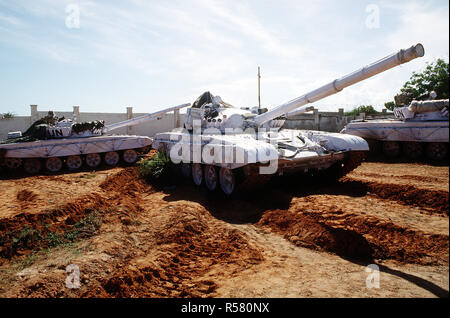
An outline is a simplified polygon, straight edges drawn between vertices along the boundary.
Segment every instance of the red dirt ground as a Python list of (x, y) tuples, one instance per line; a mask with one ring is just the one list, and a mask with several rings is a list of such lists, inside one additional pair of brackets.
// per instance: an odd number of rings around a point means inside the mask
[[(312, 297), (427, 297), (448, 295), (448, 168), (413, 164), (366, 163), (336, 183), (328, 184), (299, 178), (275, 180), (257, 193), (245, 193), (229, 198), (197, 188), (183, 180), (165, 188), (154, 187), (138, 177), (135, 167), (122, 168), (90, 173), (84, 172), (53, 176), (41, 176), (0, 180), (3, 191), (0, 196), (0, 296), (7, 297)], [(377, 263), (383, 271), (381, 290), (365, 289), (365, 265)], [(80, 289), (65, 288), (67, 264), (78, 264), (82, 276)]]

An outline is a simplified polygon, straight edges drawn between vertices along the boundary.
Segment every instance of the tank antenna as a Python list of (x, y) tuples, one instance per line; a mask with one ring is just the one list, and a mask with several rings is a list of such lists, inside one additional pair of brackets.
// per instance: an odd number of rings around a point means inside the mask
[(261, 105), (260, 90), (260, 81), (261, 77), (260, 72), (260, 68), (258, 65), (258, 109), (261, 109)]

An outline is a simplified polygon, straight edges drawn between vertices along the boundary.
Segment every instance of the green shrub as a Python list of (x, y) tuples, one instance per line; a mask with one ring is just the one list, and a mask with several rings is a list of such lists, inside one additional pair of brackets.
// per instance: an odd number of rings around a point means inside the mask
[(146, 178), (153, 181), (160, 180), (166, 175), (169, 169), (168, 168), (170, 161), (168, 157), (162, 152), (158, 152), (153, 158), (149, 159), (145, 159), (141, 160), (138, 164), (138, 172), (141, 177)]
[(2, 117), (6, 119), (9, 119), (14, 118), (15, 114), (14, 116), (14, 113), (10, 112), (5, 113), (1, 114), (0, 118), (1, 117)]

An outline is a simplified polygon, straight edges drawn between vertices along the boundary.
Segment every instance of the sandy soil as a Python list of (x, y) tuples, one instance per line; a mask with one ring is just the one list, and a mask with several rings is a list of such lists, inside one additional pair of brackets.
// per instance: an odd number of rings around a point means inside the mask
[[(0, 198), (0, 297), (449, 297), (449, 237), (448, 206), (449, 168), (421, 164), (365, 163), (338, 182), (329, 184), (312, 179), (300, 177), (277, 179), (257, 193), (239, 194), (231, 199), (197, 188), (185, 180), (163, 188), (155, 187), (138, 178), (134, 167), (51, 176), (2, 178)], [(80, 268), (80, 289), (66, 288), (66, 267), (71, 263)], [(380, 271), (379, 288), (366, 288), (368, 274), (366, 267), (370, 264), (377, 264)]]

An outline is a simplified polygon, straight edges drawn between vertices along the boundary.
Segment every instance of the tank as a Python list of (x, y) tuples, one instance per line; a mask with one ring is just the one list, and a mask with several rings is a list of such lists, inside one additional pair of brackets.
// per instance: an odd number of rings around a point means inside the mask
[(186, 112), (184, 128), (162, 133), (156, 134), (153, 141), (152, 147), (166, 154), (184, 176), (191, 177), (196, 186), (204, 184), (208, 190), (213, 191), (220, 188), (226, 195), (230, 195), (238, 189), (247, 189), (262, 185), (274, 176), (295, 173), (319, 174), (339, 178), (355, 168), (361, 163), (369, 149), (367, 142), (361, 137), (345, 134), (306, 130), (282, 129), (285, 118), (310, 110), (309, 104), (336, 93), (351, 85), (394, 67), (424, 55), (424, 48), (420, 43), (408, 49), (397, 52), (297, 98), (270, 110), (253, 107), (238, 108), (225, 102), (219, 97), (207, 92), (201, 95)]
[[(405, 157), (411, 160), (415, 160), (425, 156), (434, 161), (444, 161), (448, 156), (449, 134), (449, 100), (432, 100), (436, 95), (431, 92), (427, 100), (414, 100), (408, 105), (394, 108), (394, 118), (359, 120), (355, 120), (350, 123), (340, 132), (357, 136), (364, 138), (369, 143), (371, 154), (376, 155), (382, 153), (383, 157), (388, 158)], [(395, 100), (397, 105), (402, 103), (401, 101), (405, 100), (409, 102), (407, 97), (400, 96), (396, 96)]]
[(75, 119), (57, 118), (51, 110), (47, 116), (33, 123), (27, 131), (23, 133), (19, 131), (8, 133), (8, 139), (0, 143), (0, 167), (15, 169), (23, 168), (27, 173), (36, 174), (43, 168), (51, 172), (58, 172), (66, 165), (69, 170), (79, 169), (84, 164), (91, 168), (96, 168), (103, 162), (110, 166), (116, 166), (121, 159), (129, 165), (137, 161), (139, 155), (147, 152), (151, 149), (152, 139), (146, 136), (116, 135), (109, 134), (110, 132), (122, 127), (131, 126), (159, 119), (163, 114), (189, 106), (191, 104), (184, 104), (110, 125), (105, 125), (103, 121), (77, 123)]

